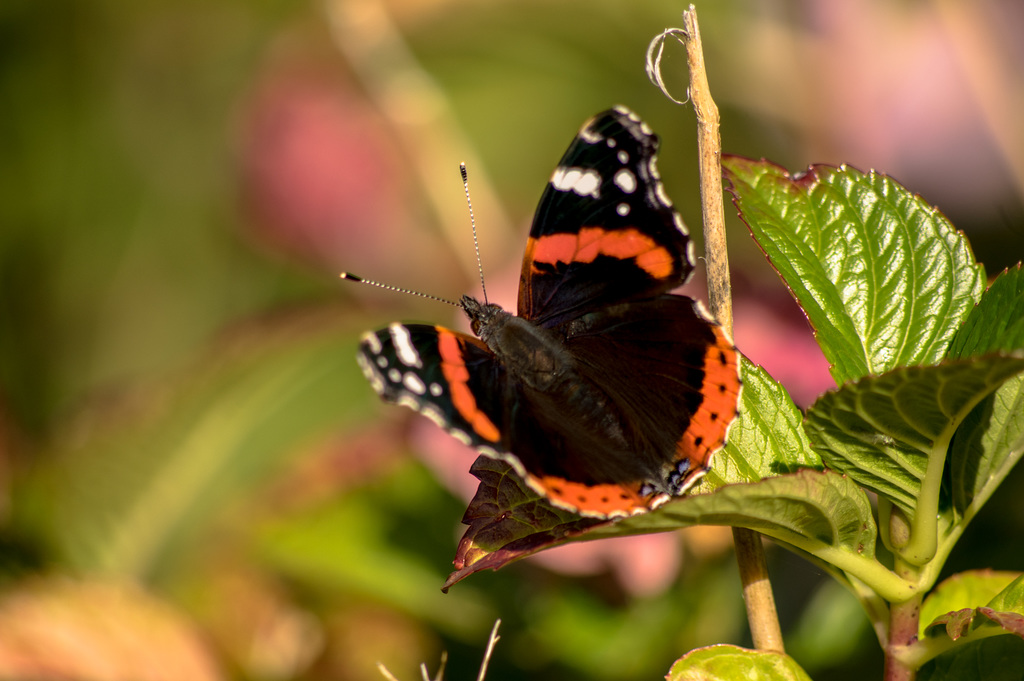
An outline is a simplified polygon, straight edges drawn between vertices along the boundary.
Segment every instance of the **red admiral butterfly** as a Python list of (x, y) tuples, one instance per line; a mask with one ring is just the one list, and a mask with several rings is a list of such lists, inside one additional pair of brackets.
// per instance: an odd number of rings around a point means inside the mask
[(740, 387), (737, 351), (729, 337), (691, 298), (668, 293), (685, 282), (693, 269), (692, 242), (665, 192), (656, 169), (657, 138), (637, 114), (618, 106), (589, 120), (571, 143), (541, 197), (526, 246), (519, 287), (518, 316), (466, 295), (460, 299), (476, 338), (437, 326), (395, 324), (362, 338), (358, 359), (365, 375), (383, 399), (415, 409), (482, 454), (505, 461), (532, 488), (556, 506), (590, 517), (609, 518), (645, 512), (684, 492), (708, 469), (711, 456), (722, 447), (735, 414)]

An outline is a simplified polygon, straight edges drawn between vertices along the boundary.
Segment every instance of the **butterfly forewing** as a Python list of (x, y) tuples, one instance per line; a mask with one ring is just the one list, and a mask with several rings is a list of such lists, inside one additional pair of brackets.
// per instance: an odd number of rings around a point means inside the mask
[(625, 301), (653, 296), (681, 285), (692, 271), (689, 236), (664, 191), (656, 166), (657, 138), (636, 115), (617, 107), (594, 117), (583, 126), (560, 161), (541, 197), (526, 247), (520, 281), (518, 313), (545, 326), (556, 325), (588, 311)]
[(477, 339), (439, 326), (395, 323), (385, 329), (365, 335), (360, 345), (358, 359), (364, 374), (378, 394), (387, 401), (409, 407), (426, 416), (464, 443), (475, 447), (503, 449), (504, 369), (487, 347)]

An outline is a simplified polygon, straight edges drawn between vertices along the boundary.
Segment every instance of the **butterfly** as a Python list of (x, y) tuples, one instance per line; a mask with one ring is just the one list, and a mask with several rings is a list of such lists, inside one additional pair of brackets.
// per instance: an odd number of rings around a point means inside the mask
[(659, 140), (638, 116), (621, 105), (597, 115), (584, 124), (559, 162), (542, 195), (528, 236), (520, 277), (517, 314), (466, 295), (460, 301), (475, 337), (439, 326), (396, 323), (362, 337), (357, 358), (366, 377), (383, 400), (413, 408), (483, 455), (507, 462), (526, 485), (557, 507), (590, 517), (615, 518), (646, 512), (685, 492), (706, 472), (735, 418), (741, 385), (737, 350), (727, 333), (693, 299), (670, 292), (686, 281), (694, 268), (691, 240), (663, 187), (655, 164)]

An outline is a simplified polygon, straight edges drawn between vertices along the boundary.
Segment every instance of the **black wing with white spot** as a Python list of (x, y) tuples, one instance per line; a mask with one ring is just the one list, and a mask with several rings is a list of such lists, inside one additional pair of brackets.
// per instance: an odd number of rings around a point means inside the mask
[(507, 386), (504, 369), (493, 354), (477, 339), (439, 326), (394, 323), (382, 330), (366, 334), (360, 344), (357, 359), (372, 387), (384, 400), (414, 409), (445, 429), (460, 441), (492, 456), (497, 456), (507, 448), (503, 443), (504, 408), (507, 401), (503, 393)]
[(682, 222), (665, 193), (656, 168), (658, 139), (636, 114), (621, 106), (592, 117), (581, 129), (558, 164), (542, 196), (532, 226), (521, 272), (518, 309), (519, 315), (548, 327), (560, 325), (585, 313), (614, 304), (657, 296), (682, 284), (692, 271), (691, 241)]

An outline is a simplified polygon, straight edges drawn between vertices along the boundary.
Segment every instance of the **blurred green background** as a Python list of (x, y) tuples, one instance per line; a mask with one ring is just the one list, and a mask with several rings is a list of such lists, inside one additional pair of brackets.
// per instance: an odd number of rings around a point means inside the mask
[[(504, 623), (488, 679), (661, 679), (673, 660), (693, 647), (719, 642), (749, 644), (727, 530), (716, 528), (560, 549), (440, 591), (459, 537), (471, 457), (408, 412), (379, 404), (353, 362), (359, 333), (398, 319), (460, 324), (449, 307), (338, 281), (341, 270), (451, 298), (476, 290), (476, 267), (457, 162), (467, 161), (491, 297), (513, 305), (519, 260), (534, 205), (554, 164), (584, 119), (617, 102), (637, 110), (663, 138), (660, 169), (685, 221), (699, 232), (693, 113), (665, 100), (643, 76), (648, 40), (679, 20), (684, 5), (655, 0), (456, 3), (443, 0), (328, 0), (324, 2), (6, 1), (0, 14), (0, 678), (378, 679), (377, 660), (404, 681), (449, 653), (448, 679), (473, 678), (495, 617)], [(1024, 133), (1016, 115), (1024, 106), (1024, 8), (1011, 0), (841, 3), (724, 0), (698, 4), (711, 86), (722, 112), (725, 151), (774, 160), (795, 172), (816, 161), (884, 171), (940, 207), (968, 236), (991, 275), (1024, 255)], [(853, 599), (803, 560), (776, 548), (769, 553), (790, 652), (817, 678), (857, 679), (881, 673), (873, 634)], [(831, 383), (805, 323), (737, 220), (730, 225), (738, 346), (807, 404)], [(948, 567), (1022, 568), (1022, 549), (998, 538), (1024, 530), (1024, 477), (1013, 475), (978, 519)], [(662, 69), (680, 99), (686, 82), (682, 47), (669, 45)]]

